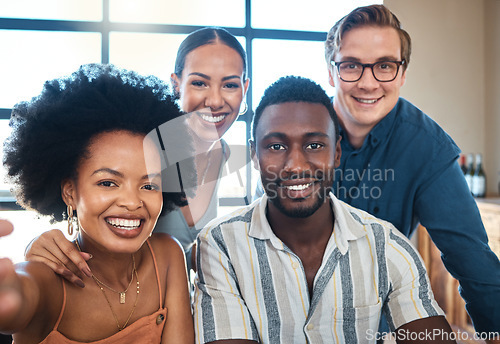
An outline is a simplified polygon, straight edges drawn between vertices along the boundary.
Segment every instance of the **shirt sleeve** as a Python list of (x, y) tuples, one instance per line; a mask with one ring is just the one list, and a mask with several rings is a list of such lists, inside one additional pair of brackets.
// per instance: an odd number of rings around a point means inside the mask
[(201, 232), (197, 240), (197, 273), (194, 303), (194, 315), (196, 343), (205, 343), (217, 340), (230, 339), (245, 339), (259, 341), (255, 324), (240, 293), (237, 278), (228, 256), (227, 248), (219, 226)]
[(444, 313), (435, 300), (424, 264), (419, 254), (406, 237), (405, 237), (398, 231), (393, 229), (388, 232), (387, 247), (387, 266), (389, 274), (390, 287), (389, 294), (383, 309), (387, 317), (388, 322), (392, 332), (405, 324), (415, 320), (435, 316), (444, 315)]
[(500, 330), (500, 262), (488, 245), (488, 239), (475, 201), (472, 197), (456, 159), (440, 160), (435, 159), (431, 165), (435, 167), (429, 170), (426, 183), (417, 194), (416, 203), (416, 213), (421, 223), (427, 230), (431, 238), (442, 254), (442, 259), (447, 269), (460, 283), (460, 293), (466, 303), (466, 308), (477, 332), (496, 332)]

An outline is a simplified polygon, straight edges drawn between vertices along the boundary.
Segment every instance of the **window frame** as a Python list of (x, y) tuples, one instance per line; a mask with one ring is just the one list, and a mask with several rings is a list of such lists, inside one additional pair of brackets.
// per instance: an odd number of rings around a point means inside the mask
[[(0, 17), (0, 30), (60, 31), (79, 32), (101, 33), (101, 63), (109, 63), (109, 38), (111, 32), (186, 34), (205, 26), (187, 25), (120, 23), (110, 22), (109, 0), (102, 0), (102, 7), (103, 15), (101, 21), (79, 21), (42, 19), (8, 18)], [(223, 27), (236, 36), (241, 36), (246, 38), (245, 48), (248, 60), (247, 67), (248, 71), (247, 75), (252, 81), (253, 75), (253, 63), (252, 44), (254, 39), (265, 39), (307, 41), (319, 41), (323, 42), (326, 38), (327, 32), (253, 28), (251, 24), (252, 20), (252, 0), (245, 0), (245, 27)], [(251, 179), (252, 166), (249, 149), (247, 150), (246, 163), (246, 188), (244, 197), (219, 197), (219, 206), (242, 206), (251, 201), (253, 193)], [(250, 137), (250, 130), (253, 110), (257, 104), (253, 104), (252, 97), (252, 83), (251, 81), (246, 95), (248, 110), (246, 114), (239, 117), (237, 121), (244, 121), (247, 127), (246, 138), (247, 148)], [(0, 208), (11, 209), (21, 209), (14, 201), (0, 201)], [(10, 119), (11, 109), (5, 108), (0, 108), (0, 120)]]

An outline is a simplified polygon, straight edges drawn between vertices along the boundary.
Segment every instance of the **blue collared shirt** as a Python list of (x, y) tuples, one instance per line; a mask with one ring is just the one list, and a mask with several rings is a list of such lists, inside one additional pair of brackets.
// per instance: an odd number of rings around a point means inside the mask
[(500, 331), (500, 261), (487, 245), (488, 239), (477, 206), (468, 188), (457, 160), (460, 150), (450, 137), (430, 118), (409, 102), (400, 98), (393, 110), (373, 128), (359, 149), (352, 148), (344, 131), (341, 127), (342, 145), (341, 163), (336, 173), (334, 193), (338, 198), (353, 206), (364, 210), (395, 225), (405, 235), (410, 237), (419, 223), (426, 227), (432, 239), (441, 252), (445, 266), (460, 283), (460, 291), (477, 331)]

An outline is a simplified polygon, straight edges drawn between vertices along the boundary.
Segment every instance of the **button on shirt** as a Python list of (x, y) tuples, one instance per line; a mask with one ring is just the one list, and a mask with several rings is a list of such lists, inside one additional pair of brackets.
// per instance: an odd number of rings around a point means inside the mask
[(390, 224), (360, 210), (353, 208), (338, 200), (331, 194), (331, 203), (335, 217), (334, 230), (326, 247), (322, 262), (314, 281), (313, 294), (309, 295), (305, 273), (300, 260), (273, 232), (266, 218), (267, 197), (263, 196), (249, 206), (211, 223), (198, 235), (197, 258), (198, 272), (194, 304), (195, 314), (195, 329), (197, 344), (226, 339), (248, 339), (263, 343), (303, 344), (308, 343), (374, 343), (381, 313), (385, 313), (393, 330), (416, 319), (443, 314), (433, 297), (423, 263), (409, 241)]
[(426, 227), (433, 241), (442, 253), (445, 265), (452, 275), (460, 281), (462, 297), (466, 300), (468, 309), (477, 331), (489, 331), (496, 332), (500, 330), (500, 262), (488, 246), (486, 235), (477, 206), (468, 188), (457, 160), (460, 150), (446, 132), (430, 118), (409, 102), (400, 98), (394, 109), (371, 130), (360, 149), (355, 149), (350, 145), (345, 132), (341, 127), (341, 139), (342, 154), (334, 185), (334, 194), (340, 199), (353, 206), (364, 210), (391, 223), (407, 237), (411, 236), (419, 222)]

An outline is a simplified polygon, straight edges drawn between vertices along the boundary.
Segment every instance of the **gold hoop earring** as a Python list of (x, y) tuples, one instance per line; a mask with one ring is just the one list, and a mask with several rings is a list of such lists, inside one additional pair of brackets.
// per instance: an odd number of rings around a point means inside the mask
[(244, 108), (242, 112), (241, 110), (239, 113), (239, 115), (243, 115), (247, 112), (248, 108), (248, 106), (245, 100), (243, 103), (244, 104)]
[(77, 232), (79, 229), (78, 222), (76, 216), (73, 216), (74, 211), (71, 205), (68, 205), (67, 208), (67, 215), (68, 229), (68, 233), (71, 237), (73, 235), (75, 228)]

